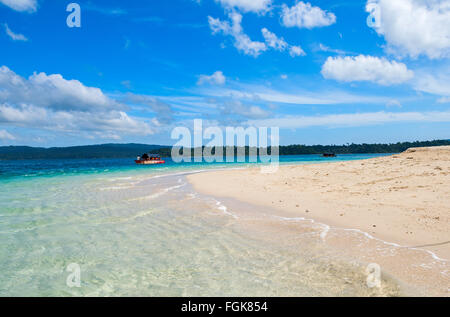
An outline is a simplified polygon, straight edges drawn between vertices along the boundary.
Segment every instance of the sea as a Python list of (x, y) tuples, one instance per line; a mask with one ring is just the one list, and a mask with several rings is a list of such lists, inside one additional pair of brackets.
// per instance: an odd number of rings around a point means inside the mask
[[(418, 270), (430, 270), (448, 275), (448, 262), (442, 263), (436, 255), (379, 241), (366, 233), (333, 228), (310, 219), (286, 217), (263, 208), (209, 196), (196, 192), (186, 179), (187, 175), (211, 170), (240, 169), (255, 166), (259, 163), (174, 163), (169, 159), (165, 165), (139, 166), (131, 159), (92, 159), (0, 161), (0, 296), (275, 296), (403, 296), (409, 289), (387, 271), (378, 277), (377, 266), (371, 262), (394, 261), (414, 252), (418, 260), (405, 269), (408, 274), (414, 274)], [(326, 158), (316, 155), (281, 156), (280, 165), (292, 165), (368, 159), (381, 156), (377, 154), (357, 154)], [(347, 248), (352, 242), (356, 248)]]

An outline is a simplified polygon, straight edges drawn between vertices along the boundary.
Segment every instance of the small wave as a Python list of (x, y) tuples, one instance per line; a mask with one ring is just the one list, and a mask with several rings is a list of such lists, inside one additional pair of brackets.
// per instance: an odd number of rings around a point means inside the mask
[(147, 200), (151, 200), (159, 197), (164, 195), (173, 190), (186, 186), (186, 183), (183, 184), (174, 186), (166, 188), (162, 190), (157, 193), (147, 196), (136, 198), (128, 200), (129, 201)]
[(197, 198), (198, 195), (195, 193), (190, 193), (188, 194), (187, 195), (188, 199), (193, 199)]
[[(420, 248), (414, 247), (403, 246), (396, 243), (386, 241), (375, 237), (364, 231), (357, 229), (334, 228), (334, 229), (341, 230), (349, 232), (355, 232), (363, 235), (367, 238), (373, 240), (378, 241), (386, 245), (401, 249), (406, 249), (424, 252), (429, 254), (434, 260), (442, 262), (448, 262), (448, 260), (439, 257), (432, 251)], [(331, 227), (325, 224), (316, 222), (315, 220), (301, 217), (290, 218), (284, 217), (275, 216), (276, 218), (287, 221), (306, 221), (312, 223), (318, 224), (324, 228), (320, 235), (320, 236), (324, 241)]]
[(228, 211), (228, 208), (219, 201), (216, 201), (216, 203), (217, 209), (221, 210), (223, 213), (228, 215), (234, 218), (235, 219), (239, 219), (239, 217), (232, 213)]
[(324, 242), (331, 228), (328, 225), (320, 223), (317, 222), (312, 219), (308, 219), (303, 217), (294, 217), (292, 218), (275, 216), (276, 218), (281, 219), (287, 221), (294, 221), (299, 222), (301, 221), (306, 222), (304, 221), (319, 225), (322, 229), (321, 234), (320, 232), (320, 237)]
[(435, 260), (442, 262), (448, 262), (448, 260), (439, 257), (433, 252), (429, 250), (424, 249), (415, 247), (403, 246), (396, 243), (390, 242), (377, 238), (373, 236), (368, 233), (358, 229), (343, 229), (341, 230), (356, 232), (362, 234), (368, 238), (369, 239), (375, 240), (381, 242), (386, 245), (392, 246), (396, 248), (407, 249), (411, 250), (420, 251), (427, 253)]
[(130, 176), (131, 177), (124, 177), (112, 178), (106, 179), (111, 182), (123, 180), (130, 180), (134, 178)]
[(126, 185), (128, 186), (113, 186), (109, 187), (99, 188), (100, 191), (117, 190), (130, 189), (135, 187), (136, 186), (132, 186)]
[(191, 170), (174, 173), (172, 173), (157, 175), (148, 178), (150, 179), (167, 177), (176, 176), (182, 176), (196, 174), (206, 172), (224, 171), (233, 170), (238, 170), (247, 169), (244, 167), (237, 167), (229, 168), (231, 167), (228, 167), (224, 168), (211, 168), (195, 170)]

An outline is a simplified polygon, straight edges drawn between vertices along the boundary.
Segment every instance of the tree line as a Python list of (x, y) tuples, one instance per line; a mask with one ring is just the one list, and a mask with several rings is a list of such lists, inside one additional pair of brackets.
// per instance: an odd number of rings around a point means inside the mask
[[(157, 145), (135, 144), (105, 144), (101, 145), (81, 146), (58, 148), (40, 148), (20, 146), (8, 146), (0, 147), (0, 160), (37, 159), (82, 159), (105, 158), (134, 158), (145, 153), (158, 154), (164, 157), (171, 157), (172, 147)], [(390, 144), (357, 144), (335, 145), (296, 145), (280, 146), (278, 149), (280, 155), (298, 155), (332, 153), (339, 154), (357, 154), (380, 153), (400, 153), (412, 147), (425, 147), (450, 145), (450, 140), (434, 140), (436, 141), (394, 143)], [(237, 155), (239, 149), (247, 155), (251, 152), (249, 147), (241, 148), (234, 147), (233, 152)], [(258, 154), (265, 153), (268, 149), (257, 149), (253, 148)], [(217, 149), (209, 149), (213, 155)], [(194, 149), (188, 149), (191, 153), (194, 157)], [(226, 148), (222, 148), (224, 155), (226, 154)], [(272, 154), (269, 149), (267, 154)]]

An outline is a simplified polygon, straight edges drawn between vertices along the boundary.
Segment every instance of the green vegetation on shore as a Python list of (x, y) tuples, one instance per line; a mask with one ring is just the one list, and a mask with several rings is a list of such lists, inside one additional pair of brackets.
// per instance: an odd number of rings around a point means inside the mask
[[(164, 157), (170, 157), (172, 148), (168, 146), (137, 144), (104, 144), (102, 145), (81, 146), (58, 148), (39, 148), (20, 146), (8, 146), (0, 147), (0, 160), (7, 160), (36, 159), (80, 159), (103, 158), (133, 158), (144, 153), (150, 153), (159, 154)], [(296, 155), (329, 153), (344, 154), (390, 153), (397, 153), (402, 152), (411, 147), (424, 147), (450, 145), (450, 140), (434, 140), (436, 141), (416, 142), (407, 142), (391, 144), (361, 144), (331, 145), (327, 146), (319, 145), (308, 146), (304, 145), (298, 145), (280, 146), (279, 151), (280, 155)], [(246, 146), (246, 155), (250, 151)]]

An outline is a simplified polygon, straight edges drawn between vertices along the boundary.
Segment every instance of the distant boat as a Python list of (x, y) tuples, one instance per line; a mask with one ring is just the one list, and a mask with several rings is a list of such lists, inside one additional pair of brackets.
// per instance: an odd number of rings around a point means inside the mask
[(326, 157), (335, 157), (338, 156), (334, 153), (325, 153), (321, 156)]
[(136, 164), (143, 165), (147, 165), (164, 164), (165, 162), (165, 161), (161, 159), (160, 155), (154, 154), (143, 154), (142, 156), (138, 156), (136, 160), (135, 161)]

